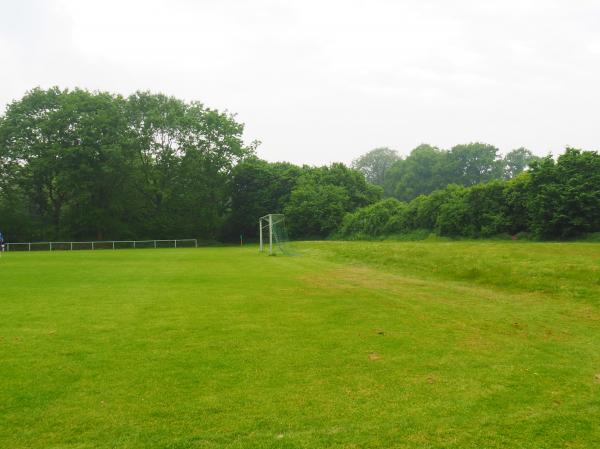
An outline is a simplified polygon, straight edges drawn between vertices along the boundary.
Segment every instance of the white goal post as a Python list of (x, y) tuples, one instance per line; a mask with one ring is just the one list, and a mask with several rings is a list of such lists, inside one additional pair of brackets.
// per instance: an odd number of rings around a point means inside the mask
[[(285, 252), (283, 245), (287, 240), (287, 234), (285, 231), (285, 218), (283, 214), (269, 214), (259, 218), (259, 251), (263, 253), (266, 240), (268, 237), (269, 255), (274, 255), (274, 244), (283, 252)], [(266, 231), (267, 236), (264, 235)]]

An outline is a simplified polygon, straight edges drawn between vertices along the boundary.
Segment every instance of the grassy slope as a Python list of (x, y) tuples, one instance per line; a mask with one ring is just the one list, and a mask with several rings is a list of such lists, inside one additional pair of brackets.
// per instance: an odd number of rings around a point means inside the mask
[(600, 442), (600, 246), (594, 244), (470, 243), (314, 243), (299, 244), (300, 257), (262, 257), (252, 248), (117, 251), (4, 255), (0, 264), (0, 448), (67, 448), (308, 447), (592, 448)]

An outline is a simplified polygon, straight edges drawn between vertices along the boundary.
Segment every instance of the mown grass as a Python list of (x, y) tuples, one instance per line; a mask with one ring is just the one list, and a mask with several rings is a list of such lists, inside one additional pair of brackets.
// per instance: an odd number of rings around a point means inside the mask
[(600, 246), (589, 243), (550, 244), (509, 242), (420, 242), (416, 243), (313, 242), (296, 245), (298, 257), (267, 257), (257, 254), (256, 247), (18, 254), (5, 254), (0, 261), (0, 448), (237, 448), (262, 447), (537, 448), (595, 448), (600, 440)]

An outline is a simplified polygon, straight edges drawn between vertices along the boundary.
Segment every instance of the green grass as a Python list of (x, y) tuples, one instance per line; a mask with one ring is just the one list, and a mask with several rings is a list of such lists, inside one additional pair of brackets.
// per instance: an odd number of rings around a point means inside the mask
[(312, 242), (297, 245), (297, 257), (268, 257), (257, 254), (256, 247), (5, 254), (0, 260), (0, 448), (342, 448), (600, 448), (600, 245), (589, 243), (453, 242)]

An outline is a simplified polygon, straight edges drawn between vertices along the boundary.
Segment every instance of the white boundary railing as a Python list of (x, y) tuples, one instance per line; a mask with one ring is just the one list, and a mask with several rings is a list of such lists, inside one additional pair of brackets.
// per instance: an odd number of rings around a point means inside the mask
[(5, 243), (5, 251), (9, 252), (13, 251), (49, 251), (66, 250), (70, 251), (75, 250), (100, 250), (109, 249), (113, 250), (120, 249), (167, 248), (171, 248), (198, 247), (197, 239), (173, 239), (171, 240), (125, 240), (103, 241), (42, 242), (12, 243)]

